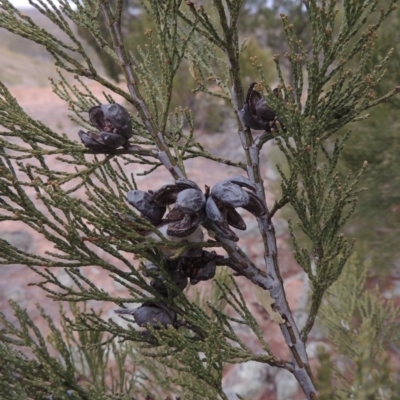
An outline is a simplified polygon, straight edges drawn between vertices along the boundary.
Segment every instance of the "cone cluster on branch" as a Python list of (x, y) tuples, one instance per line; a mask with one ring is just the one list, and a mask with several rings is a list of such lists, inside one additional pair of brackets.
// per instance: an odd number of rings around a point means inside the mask
[[(169, 239), (191, 242), (203, 242), (203, 235), (200, 225), (211, 231), (219, 237), (235, 241), (240, 240), (230, 227), (245, 230), (247, 225), (235, 208), (242, 207), (258, 218), (266, 213), (266, 207), (262, 199), (257, 196), (255, 185), (247, 178), (240, 176), (236, 176), (217, 183), (211, 190), (207, 186), (204, 194), (195, 182), (185, 179), (179, 179), (173, 184), (168, 184), (154, 191), (131, 190), (127, 195), (128, 202), (145, 218), (155, 226)], [(145, 265), (144, 275), (151, 278), (150, 286), (167, 299), (171, 300), (186, 288), (188, 281), (193, 285), (201, 281), (212, 279), (215, 275), (218, 260), (224, 257), (200, 248), (192, 248), (184, 251), (180, 257), (174, 258), (169, 258), (169, 253), (164, 251), (163, 269), (151, 263)], [(144, 326), (148, 324), (154, 328), (174, 324), (176, 320), (176, 313), (163, 302), (154, 301), (145, 303), (135, 310), (117, 310), (117, 313), (132, 315), (139, 326)], [(167, 207), (172, 207), (166, 215)]]
[[(256, 185), (243, 176), (235, 176), (217, 183), (211, 190), (207, 185), (204, 193), (196, 183), (187, 179), (178, 179), (175, 183), (165, 185), (158, 189), (149, 191), (133, 190), (128, 192), (126, 200), (167, 238), (172, 241), (202, 242), (204, 237), (201, 226), (207, 229), (211, 235), (236, 242), (240, 239), (231, 228), (246, 230), (246, 224), (235, 208), (244, 208), (258, 218), (266, 213), (265, 203), (256, 193)], [(150, 286), (168, 300), (173, 299), (186, 288), (189, 279), (192, 285), (205, 280), (212, 279), (215, 275), (218, 258), (224, 257), (200, 248), (192, 248), (184, 251), (180, 257), (172, 259), (167, 245), (163, 250), (164, 257), (162, 269), (150, 263), (146, 265), (144, 275), (152, 278)], [(131, 118), (127, 110), (119, 104), (104, 104), (93, 107), (88, 111), (90, 120), (100, 133), (79, 131), (79, 136), (86, 147), (96, 153), (108, 153), (122, 146), (127, 147), (133, 134)], [(163, 301), (151, 301), (143, 304), (135, 310), (116, 310), (117, 313), (132, 315), (139, 326), (144, 326), (148, 324), (154, 328), (174, 324), (178, 315)], [(269, 122), (275, 120), (276, 116), (272, 111), (268, 111), (265, 101), (253, 88), (254, 84), (250, 87), (245, 108), (245, 119), (253, 129), (265, 129), (270, 128)], [(135, 216), (127, 215), (127, 220), (134, 220)], [(167, 207), (171, 207), (167, 214)]]
[(133, 136), (132, 122), (129, 113), (125, 108), (118, 104), (104, 104), (99, 106), (95, 106), (89, 109), (89, 118), (92, 123), (100, 132), (89, 132), (79, 131), (78, 134), (85, 147), (96, 153), (108, 153), (122, 146), (127, 147), (129, 143), (128, 139)]
[[(131, 119), (127, 110), (121, 105), (115, 103), (113, 104), (104, 104), (90, 108), (88, 112), (91, 123), (97, 128), (99, 132), (89, 132), (79, 131), (78, 134), (83, 144), (90, 150), (95, 153), (109, 153), (120, 147), (129, 147), (129, 140), (133, 135), (133, 131)], [(277, 122), (279, 121), (276, 113), (270, 106), (258, 91), (254, 89), (257, 83), (253, 82), (249, 87), (242, 112), (243, 120), (246, 126), (255, 130), (263, 130), (270, 133), (272, 129), (278, 132)], [(187, 198), (187, 193), (179, 199), (180, 203), (185, 202)], [(279, 92), (277, 88), (272, 92), (279, 98)], [(196, 201), (200, 204), (203, 199), (200, 195)], [(186, 188), (193, 189), (193, 195), (198, 187)], [(189, 217), (183, 222), (188, 223)]]
[[(284, 127), (278, 119), (276, 112), (271, 107), (257, 90), (254, 89), (257, 83), (253, 81), (248, 90), (244, 106), (242, 112), (243, 120), (246, 126), (255, 130), (263, 130), (270, 133), (273, 128), (276, 133), (278, 130), (277, 122), (279, 121), (282, 128)], [(279, 97), (279, 91), (277, 87), (272, 91), (276, 97)]]
[[(138, 190), (133, 190), (128, 193), (128, 202), (140, 212), (142, 216), (160, 229), (166, 227), (166, 236), (186, 238), (198, 230), (199, 226), (203, 225), (206, 229), (214, 231), (216, 235), (235, 242), (239, 240), (236, 234), (232, 231), (231, 227), (242, 230), (246, 230), (246, 224), (235, 208), (244, 208), (255, 216), (260, 217), (266, 213), (266, 207), (263, 200), (256, 193), (256, 186), (247, 178), (240, 176), (234, 176), (218, 183), (210, 190), (207, 186), (204, 194), (195, 182), (185, 179), (179, 179), (173, 184), (164, 185), (159, 190), (146, 192)], [(171, 210), (164, 216), (167, 206), (172, 206)]]

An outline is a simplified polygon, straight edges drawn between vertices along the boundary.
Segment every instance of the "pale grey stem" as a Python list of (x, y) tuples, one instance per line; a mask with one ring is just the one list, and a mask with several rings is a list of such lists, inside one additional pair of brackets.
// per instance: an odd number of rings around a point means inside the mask
[[(317, 390), (314, 383), (305, 346), (300, 337), (300, 333), (298, 329), (287, 301), (279, 268), (275, 231), (268, 211), (264, 216), (257, 218), (259, 229), (263, 239), (265, 252), (264, 256), (266, 268), (266, 276), (261, 276), (260, 269), (253, 270), (249, 267), (241, 271), (242, 275), (246, 276), (254, 283), (262, 287), (270, 292), (271, 296), (275, 301), (274, 308), (281, 316), (285, 320), (285, 324), (280, 324), (281, 331), (286, 343), (290, 350), (294, 367), (293, 373), (308, 399), (317, 399)], [(259, 153), (260, 149), (253, 140), (251, 145), (243, 146), (247, 156), (247, 172), (250, 180), (255, 183), (257, 195), (265, 201), (265, 193), (259, 167)], [(250, 133), (242, 129), (239, 132), (242, 143), (248, 143)], [(245, 125), (241, 117), (242, 115), (239, 109), (235, 109), (236, 113), (243, 128)], [(242, 99), (235, 99), (234, 104), (243, 103)], [(235, 96), (235, 90), (231, 95)]]
[(126, 53), (122, 36), (120, 22), (113, 14), (108, 0), (100, 0), (100, 5), (106, 22), (109, 28), (113, 43), (114, 50), (117, 56), (121, 68), (126, 78), (128, 88), (134, 104), (138, 111), (145, 126), (152, 137), (159, 151), (159, 159), (166, 167), (175, 179), (181, 178), (185, 178), (184, 172), (180, 169), (165, 142), (162, 132), (158, 132), (152, 120), (151, 115), (138, 89), (134, 75), (131, 61)]

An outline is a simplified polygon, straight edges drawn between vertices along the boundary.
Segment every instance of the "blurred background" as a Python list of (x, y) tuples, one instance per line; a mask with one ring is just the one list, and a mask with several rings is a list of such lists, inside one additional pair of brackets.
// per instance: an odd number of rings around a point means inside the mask
[[(374, 108), (369, 119), (348, 125), (352, 132), (339, 165), (340, 170), (343, 175), (349, 170), (358, 171), (365, 159), (370, 163), (361, 185), (369, 189), (361, 194), (357, 210), (345, 228), (345, 235), (357, 238), (355, 250), (361, 262), (369, 262), (367, 287), (378, 287), (383, 296), (400, 302), (400, 127), (399, 109), (400, 98), (393, 97), (388, 103)], [(29, 115), (43, 122), (52, 129), (77, 139), (78, 126), (69, 118), (67, 104), (53, 93), (49, 79), (59, 79), (50, 54), (41, 46), (0, 29), (0, 79), (9, 89)], [(310, 34), (306, 12), (301, 1), (283, 0), (248, 0), (240, 18), (239, 24), (242, 39), (247, 38), (247, 46), (242, 55), (242, 76), (245, 86), (258, 79), (257, 71), (251, 66), (250, 57), (257, 56), (272, 86), (277, 82), (272, 55), (276, 53), (283, 55), (287, 50), (279, 15), (285, 12), (294, 25), (297, 34), (306, 46), (310, 49)], [(200, 93), (191, 93), (195, 86), (189, 63), (185, 59), (176, 78), (176, 87), (186, 89), (173, 91), (172, 108), (179, 106), (192, 108), (195, 116), (196, 132), (200, 142), (214, 154), (239, 161), (244, 159), (236, 132), (232, 113), (225, 103)], [(240, 366), (227, 368), (224, 380), (228, 396), (240, 393), (252, 399), (277, 399), (282, 400), (302, 398), (297, 392), (296, 383), (290, 375), (261, 364), (248, 363)], [(33, 304), (38, 302), (56, 319), (58, 306), (47, 299), (44, 292), (34, 287), (28, 288), (26, 284), (37, 281), (36, 275), (25, 266), (4, 266), (0, 270), (0, 310), (9, 315), (8, 299), (14, 299), (27, 309), (37, 322), (41, 320)], [(304, 320), (308, 299), (308, 285), (301, 270), (293, 259), (286, 220), (294, 217), (289, 207), (278, 215), (275, 223), (278, 236), (280, 264), (290, 304), (299, 321)], [(371, 67), (380, 62), (391, 48), (395, 49), (386, 74), (374, 94), (378, 98), (400, 83), (400, 14), (396, 10), (380, 32)], [(154, 28), (154, 24), (142, 11), (139, 0), (127, 0), (127, 11), (124, 15), (124, 30), (128, 46), (135, 55), (137, 48), (146, 42), (145, 30)], [(266, 184), (270, 207), (279, 195), (279, 180), (274, 164), (284, 162), (275, 143), (269, 143), (262, 151), (262, 171)], [(188, 160), (188, 176), (202, 184), (212, 184), (239, 170), (232, 167), (218, 166), (208, 160)], [(99, 72), (123, 87), (117, 65), (97, 47), (86, 31), (74, 26)], [(0, 236), (26, 251), (45, 251), (47, 245), (34, 233), (14, 224), (2, 224)], [(251, 286), (239, 278), (240, 285), (266, 335), (271, 339), (271, 347), (279, 353), (282, 346), (279, 330), (266, 313), (255, 301)], [(255, 220), (247, 219), (248, 229), (240, 240), (241, 247), (251, 255), (255, 262), (262, 262), (263, 250)], [(25, 1), (13, 0), (13, 4), (20, 8), (38, 24), (61, 39), (66, 39), (56, 26)], [(325, 337), (318, 325), (312, 331), (308, 348), (312, 359), (316, 358), (318, 345), (326, 343)], [(388, 348), (392, 364), (399, 366), (400, 347), (394, 341)], [(151, 185), (156, 188), (170, 178), (165, 172), (154, 175)], [(104, 89), (97, 83), (85, 81), (92, 92), (101, 99)], [(94, 268), (88, 272), (91, 279), (100, 282), (104, 277)], [(289, 84), (291, 79), (289, 64), (285, 64), (286, 59), (281, 58), (286, 79)], [(112, 282), (107, 290), (117, 292), (122, 289)], [(112, 306), (108, 311), (107, 317), (112, 316)], [(248, 388), (249, 378), (254, 383)], [(145, 180), (139, 182), (146, 186)]]

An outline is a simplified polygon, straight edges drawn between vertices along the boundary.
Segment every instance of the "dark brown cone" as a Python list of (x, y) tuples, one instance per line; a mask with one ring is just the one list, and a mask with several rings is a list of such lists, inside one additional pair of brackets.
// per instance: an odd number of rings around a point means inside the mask
[(238, 236), (230, 229), (229, 225), (225, 222), (221, 223), (215, 222), (210, 221), (210, 228), (215, 231), (217, 235), (219, 234), (223, 237), (229, 240), (236, 242), (239, 240)]
[(254, 215), (254, 216), (259, 217), (265, 214), (266, 212), (267, 211), (263, 201), (257, 196), (251, 192), (248, 192), (249, 196), (249, 201), (247, 205), (243, 206), (242, 207)]
[(111, 149), (105, 145), (103, 140), (100, 134), (92, 132), (89, 132), (79, 131), (78, 134), (81, 140), (85, 147), (92, 151), (96, 153), (106, 153), (111, 151), (113, 149)]
[(104, 113), (100, 106), (95, 106), (89, 109), (89, 118), (93, 125), (95, 125), (100, 131), (105, 132), (113, 132), (114, 128), (112, 124), (105, 118)]
[[(277, 129), (276, 123), (277, 117), (276, 113), (269, 106), (265, 100), (259, 92), (254, 89), (257, 83), (253, 82), (250, 86), (246, 98), (246, 102), (244, 108), (244, 112), (243, 117), (245, 125), (252, 129), (257, 130), (264, 130), (270, 133), (272, 128)], [(278, 98), (279, 92), (277, 88), (273, 92)]]
[(168, 221), (178, 221), (184, 218), (184, 212), (175, 208), (173, 208), (165, 217), (164, 219)]
[(174, 222), (169, 225), (167, 230), (167, 234), (170, 236), (180, 237), (184, 237), (189, 235), (195, 231), (198, 226), (193, 224), (193, 216), (186, 214), (185, 214), (183, 219), (179, 220), (181, 221)]
[(229, 207), (227, 207), (227, 223), (233, 227), (240, 230), (246, 230), (246, 225), (243, 219), (239, 213), (233, 208)]

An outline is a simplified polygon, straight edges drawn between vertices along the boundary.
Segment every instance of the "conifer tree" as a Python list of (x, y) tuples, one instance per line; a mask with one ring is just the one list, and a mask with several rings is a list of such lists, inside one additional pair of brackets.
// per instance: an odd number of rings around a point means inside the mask
[[(353, 133), (345, 150), (340, 164), (342, 171), (354, 168), (361, 159), (368, 159), (370, 166), (364, 178), (364, 184), (368, 189), (361, 198), (351, 225), (355, 227), (356, 238), (363, 247), (363, 253), (366, 259), (373, 259), (376, 273), (386, 275), (394, 271), (395, 263), (399, 256), (398, 244), (400, 237), (400, 206), (399, 177), (398, 170), (399, 166), (400, 136), (398, 125), (397, 111), (399, 104), (399, 99), (395, 97), (387, 103), (371, 110), (368, 124), (357, 125), (352, 129)], [(374, 87), (374, 96), (378, 97), (384, 94), (385, 90), (399, 82), (399, 66), (400, 59), (399, 46), (396, 35), (400, 26), (400, 15), (398, 10), (391, 15), (385, 30), (380, 33), (370, 62), (371, 66), (384, 57), (393, 48), (393, 54), (392, 59), (387, 68), (387, 72), (380, 84)]]
[[(348, 124), (364, 119), (367, 110), (387, 101), (400, 90), (395, 86), (375, 99), (371, 89), (381, 81), (391, 52), (370, 66), (377, 31), (395, 8), (395, 1), (344, 0), (342, 20), (337, 20), (337, 1), (304, 0), (312, 48), (306, 49), (286, 14), (280, 15), (289, 51), (273, 56), (279, 85), (272, 85), (256, 56), (252, 58), (256, 83), (244, 88), (240, 72), (240, 56), (245, 46), (239, 39), (237, 24), (245, 0), (214, 0), (207, 10), (197, 1), (149, 0), (141, 4), (156, 28), (146, 31), (147, 43), (134, 55), (125, 45), (122, 23), (125, 10), (123, 1), (61, 0), (59, 9), (50, 0), (31, 2), (69, 37), (68, 44), (42, 29), (7, 0), (0, 0), (0, 26), (46, 47), (60, 70), (60, 82), (53, 82), (53, 90), (65, 101), (81, 128), (74, 139), (53, 131), (24, 112), (3, 83), (0, 87), (0, 170), (1, 220), (21, 221), (54, 244), (54, 251), (42, 256), (20, 250), (0, 239), (1, 264), (23, 264), (36, 271), (41, 280), (38, 285), (55, 300), (76, 304), (90, 301), (115, 303), (118, 314), (130, 324), (125, 326), (91, 311), (74, 308), (76, 319), (63, 318), (67, 340), (42, 309), (51, 333), (48, 344), (25, 311), (13, 304), (19, 327), (2, 317), (0, 386), (8, 399), (131, 399), (143, 392), (149, 399), (166, 395), (181, 396), (185, 399), (214, 398), (228, 399), (221, 386), (223, 365), (254, 361), (289, 370), (297, 380), (307, 399), (317, 399), (319, 394), (305, 348), (327, 290), (340, 277), (354, 245), (341, 232), (356, 206), (360, 180), (368, 163), (360, 165), (357, 173), (339, 177), (337, 164), (350, 132), (340, 135), (331, 146), (330, 139)], [(170, 109), (172, 93), (185, 88), (174, 87), (174, 79), (183, 59), (189, 60), (196, 90), (225, 101), (230, 107), (243, 148), (243, 163), (218, 157), (204, 149), (194, 131), (195, 115), (187, 108)], [(287, 301), (280, 270), (273, 222), (277, 211), (286, 206), (291, 207), (308, 242), (301, 248), (289, 221), (295, 257), (311, 283), (311, 301), (305, 326), (297, 326)], [(290, 356), (285, 360), (275, 355), (245, 301), (234, 276), (239, 274), (250, 281), (271, 318), (278, 325)], [(91, 33), (101, 49), (121, 67), (126, 90), (99, 74), (71, 27), (70, 20)], [(275, 140), (287, 163), (279, 168), (282, 189), (273, 205), (267, 205), (259, 156), (266, 142)], [(196, 156), (237, 167), (239, 172), (204, 190), (186, 174), (185, 161)], [(265, 262), (257, 264), (244, 252), (234, 229), (247, 228), (236, 208), (244, 208), (257, 219)], [(159, 168), (166, 168), (175, 182), (143, 192), (135, 180), (135, 165), (147, 165), (146, 177)], [(215, 281), (219, 301), (199, 306), (182, 292), (188, 284), (211, 279)], [(85, 266), (99, 266), (127, 291), (115, 298), (85, 277)], [(263, 353), (254, 353), (233, 328), (234, 323), (248, 326), (262, 345)], [(125, 100), (125, 104), (117, 104), (111, 95), (99, 100), (89, 91), (82, 78), (94, 80)], [(105, 374), (108, 351), (118, 360), (118, 379), (107, 384)], [(290, 84), (285, 81), (279, 60), (283, 57), (289, 60), (292, 78)], [(74, 285), (66, 286), (53, 271), (64, 268)], [(216, 271), (224, 266), (234, 274), (215, 280)], [(56, 155), (60, 168), (49, 169), (48, 160)], [(64, 73), (73, 73), (78, 85), (69, 84)], [(89, 382), (79, 380), (79, 370), (85, 369)], [(29, 347), (35, 357), (23, 355), (22, 347)], [(52, 356), (49, 343), (58, 351), (59, 357)], [(109, 27), (109, 36), (102, 36), (103, 26)], [(228, 304), (234, 312), (228, 314), (222, 304)], [(135, 367), (144, 375), (136, 381)], [(132, 260), (132, 255), (141, 260), (139, 268)], [(357, 58), (359, 64), (349, 70), (350, 63)], [(73, 164), (76, 169), (72, 173), (64, 166)], [(134, 309), (128, 306), (134, 303), (142, 304)], [(160, 377), (159, 367), (168, 374)]]

